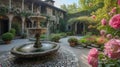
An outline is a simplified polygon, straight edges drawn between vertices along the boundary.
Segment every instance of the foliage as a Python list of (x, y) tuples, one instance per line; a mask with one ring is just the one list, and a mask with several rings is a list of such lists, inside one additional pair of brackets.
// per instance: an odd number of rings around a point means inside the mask
[(77, 43), (78, 41), (78, 39), (74, 37), (72, 37), (68, 39), (68, 42), (73, 42)]
[(20, 16), (27, 17), (33, 14), (29, 11), (21, 11), (19, 14)]
[[(118, 31), (114, 29), (109, 26), (109, 21), (112, 16), (116, 14), (120, 13), (119, 11), (120, 11), (118, 4), (116, 4), (117, 2), (117, 0), (104, 0), (103, 3), (104, 3), (104, 7), (100, 8), (95, 12), (94, 12), (91, 14), (96, 16), (95, 20), (97, 24), (95, 25), (98, 30), (102, 30), (102, 29), (106, 30), (109, 34), (111, 34), (115, 36), (115, 35), (119, 35), (120, 36), (119, 32), (120, 34), (120, 31)], [(103, 26), (102, 24), (101, 26), (101, 21), (104, 17), (107, 21), (107, 25)], [(114, 7), (116, 7), (116, 12), (115, 13), (111, 13), (111, 12)], [(117, 32), (116, 34), (114, 33)]]
[(60, 38), (61, 38), (60, 35), (56, 35), (58, 34), (54, 35), (51, 35), (51, 41), (58, 42), (59, 42)]
[[(114, 59), (112, 59), (102, 53), (100, 53), (98, 57), (99, 61), (98, 63), (99, 63), (98, 67), (119, 67), (120, 65), (120, 60)], [(106, 59), (108, 60), (105, 60)]]
[(66, 30), (66, 24), (64, 19), (60, 18), (59, 23), (60, 24), (59, 28), (60, 26), (59, 31), (61, 32), (65, 32)]
[(4, 14), (8, 13), (8, 7), (4, 6), (0, 6), (0, 15), (6, 15)]
[(79, 40), (79, 43), (83, 43), (86, 44), (88, 43), (87, 39), (83, 38)]
[(15, 36), (16, 35), (16, 31), (13, 27), (9, 32), (13, 34)]
[(69, 32), (65, 33), (69, 36), (71, 36), (75, 34), (72, 32)]
[(71, 23), (77, 22), (81, 22), (88, 23), (93, 23), (95, 21), (93, 19), (87, 16), (81, 16), (83, 17), (72, 18), (69, 20), (67, 21)]
[(12, 33), (6, 32), (8, 33), (4, 33), (2, 36), (2, 40), (5, 41), (11, 41), (13, 38), (14, 37)]
[(66, 37), (68, 35), (65, 33), (60, 33), (58, 34), (62, 37)]
[(13, 27), (16, 31), (16, 34), (19, 35), (20, 35), (20, 24), (16, 23), (13, 23), (12, 25), (12, 29)]
[(78, 9), (76, 3), (71, 3), (73, 4), (65, 5), (66, 4), (61, 5), (61, 9), (62, 9), (69, 13), (74, 13), (78, 12)]

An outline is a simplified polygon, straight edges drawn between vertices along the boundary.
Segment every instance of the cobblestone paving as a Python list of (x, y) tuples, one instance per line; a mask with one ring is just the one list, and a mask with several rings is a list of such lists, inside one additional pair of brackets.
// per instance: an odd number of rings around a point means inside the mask
[[(68, 38), (71, 38), (69, 37), (65, 37), (67, 38), (62, 38), (60, 41), (61, 48), (69, 50), (69, 52), (70, 52), (76, 55), (79, 60), (79, 62), (80, 66), (78, 67), (90, 67), (88, 63), (87, 62), (87, 57), (89, 50), (90, 49), (82, 48), (78, 48), (80, 49), (76, 48), (70, 47), (68, 41), (67, 43)], [(20, 39), (12, 41), (12, 44), (4, 45), (0, 45), (0, 55), (6, 54), (6, 53), (10, 51), (12, 47), (16, 46), (26, 43), (30, 42), (26, 39)], [(78, 39), (82, 37), (77, 36)], [(64, 67), (63, 65), (62, 67)], [(76, 36), (75, 35), (75, 37), (76, 37)], [(35, 67), (36, 67), (36, 66), (35, 65)], [(58, 65), (58, 67), (59, 67), (59, 66)]]
[(78, 59), (76, 58), (74, 54), (67, 50), (61, 48), (61, 49), (58, 50), (58, 52), (52, 55), (42, 57), (27, 59), (19, 58), (15, 58), (14, 56), (9, 53), (6, 54), (1, 56), (0, 59), (0, 63), (2, 66), (3, 67), (79, 67), (78, 63)]

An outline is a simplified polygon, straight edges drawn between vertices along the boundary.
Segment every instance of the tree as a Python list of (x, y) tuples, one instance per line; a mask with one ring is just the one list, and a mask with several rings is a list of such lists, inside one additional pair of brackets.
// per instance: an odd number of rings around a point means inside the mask
[(69, 13), (74, 13), (78, 12), (78, 8), (76, 4), (77, 3), (72, 3), (74, 4), (66, 5), (65, 4), (61, 5), (61, 7), (62, 9)]

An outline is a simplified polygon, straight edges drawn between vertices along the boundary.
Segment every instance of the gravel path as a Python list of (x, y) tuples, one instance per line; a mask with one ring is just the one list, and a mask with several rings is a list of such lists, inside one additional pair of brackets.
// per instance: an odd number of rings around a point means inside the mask
[[(70, 47), (68, 41), (67, 43), (68, 38), (71, 38), (69, 37), (65, 37), (67, 38), (62, 38), (60, 41), (61, 48), (68, 49), (69, 50), (76, 55), (79, 60), (80, 67), (90, 67), (87, 62), (87, 55), (89, 51), (89, 49), (85, 48), (78, 48), (80, 49), (76, 48)], [(0, 45), (0, 55), (4, 55), (3, 54), (10, 51), (11, 49), (12, 48), (16, 46), (24, 44), (29, 42), (29, 40), (27, 39), (20, 39), (16, 40), (13, 40), (11, 44), (5, 45)], [(82, 37), (78, 36), (74, 36), (77, 37), (78, 39)]]
[[(88, 64), (87, 60), (87, 56), (89, 51), (89, 49), (85, 48), (78, 48), (80, 49), (76, 48), (70, 47), (68, 41), (67, 43), (68, 38), (71, 38), (69, 37), (65, 37), (67, 38), (62, 38), (60, 41), (61, 47), (67, 49), (71, 50), (79, 59), (80, 65), (80, 67), (92, 67)], [(82, 37), (79, 36), (73, 36), (79, 39)]]

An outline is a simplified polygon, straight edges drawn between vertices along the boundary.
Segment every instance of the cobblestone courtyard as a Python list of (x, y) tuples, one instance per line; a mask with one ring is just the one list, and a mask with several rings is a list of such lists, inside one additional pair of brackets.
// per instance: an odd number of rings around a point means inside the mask
[[(67, 49), (68, 50), (74, 54), (75, 54), (75, 55), (79, 60), (80, 67), (90, 67), (87, 62), (87, 56), (89, 49), (85, 48), (76, 48), (70, 47), (67, 41), (69, 37), (64, 38), (60, 39), (60, 42), (61, 48)], [(13, 39), (12, 44), (4, 45), (0, 45), (0, 55), (2, 55), (10, 51), (12, 47), (20, 45), (26, 43), (30, 42), (29, 41), (28, 39), (17, 39), (19, 40), (14, 40)], [(81, 37), (76, 37), (79, 38)]]

